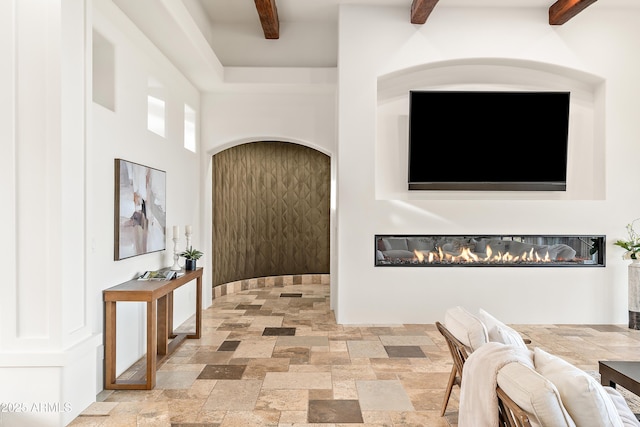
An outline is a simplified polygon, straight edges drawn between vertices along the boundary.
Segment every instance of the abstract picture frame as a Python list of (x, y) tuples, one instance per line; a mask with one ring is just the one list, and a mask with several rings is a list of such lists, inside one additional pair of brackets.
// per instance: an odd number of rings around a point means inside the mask
[(116, 157), (115, 162), (115, 192), (114, 215), (115, 219), (114, 234), (114, 260), (120, 260), (149, 253), (161, 251), (166, 249), (166, 171), (160, 170)]

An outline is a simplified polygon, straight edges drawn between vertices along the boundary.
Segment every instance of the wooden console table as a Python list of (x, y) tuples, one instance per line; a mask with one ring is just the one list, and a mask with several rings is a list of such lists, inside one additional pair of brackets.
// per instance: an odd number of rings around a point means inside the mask
[[(201, 338), (202, 288), (202, 267), (192, 271), (184, 271), (184, 275), (172, 280), (150, 281), (131, 280), (110, 288), (103, 290), (103, 298), (105, 305), (105, 389), (134, 389), (145, 390), (154, 389), (156, 382), (156, 366), (168, 355), (186, 338)], [(116, 380), (116, 302), (126, 302), (146, 302), (147, 309), (146, 318), (146, 380)], [(173, 290), (196, 279), (196, 324), (194, 333), (174, 334), (173, 327)]]

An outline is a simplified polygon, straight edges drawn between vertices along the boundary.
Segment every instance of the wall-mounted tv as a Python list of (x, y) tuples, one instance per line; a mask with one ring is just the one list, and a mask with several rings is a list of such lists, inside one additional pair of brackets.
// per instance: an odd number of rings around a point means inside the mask
[(410, 91), (408, 190), (546, 191), (566, 191), (570, 92), (460, 91), (416, 91)]

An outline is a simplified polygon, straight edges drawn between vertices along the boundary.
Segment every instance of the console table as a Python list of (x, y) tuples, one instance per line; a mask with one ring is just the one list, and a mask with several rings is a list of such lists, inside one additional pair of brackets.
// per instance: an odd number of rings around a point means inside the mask
[[(186, 338), (199, 339), (201, 334), (202, 290), (202, 267), (189, 271), (181, 271), (185, 274), (173, 280), (153, 280), (143, 281), (134, 279), (110, 288), (103, 290), (103, 298), (105, 306), (105, 389), (132, 389), (147, 390), (155, 388), (156, 378), (156, 367)], [(116, 302), (134, 302), (146, 302), (146, 378), (142, 380), (116, 380)], [(174, 334), (173, 327), (173, 291), (196, 279), (196, 302), (195, 313), (196, 317), (195, 332), (191, 333)]]

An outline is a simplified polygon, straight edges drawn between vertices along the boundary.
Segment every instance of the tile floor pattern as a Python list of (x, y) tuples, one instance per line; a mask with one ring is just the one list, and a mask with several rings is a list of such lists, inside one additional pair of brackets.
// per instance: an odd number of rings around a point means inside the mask
[[(193, 427), (351, 425), (376, 426), (422, 426), (447, 427), (456, 425), (459, 389), (455, 388), (445, 417), (439, 415), (444, 392), (451, 366), (451, 360), (445, 343), (433, 324), (366, 325), (354, 326), (337, 325), (329, 305), (329, 286), (325, 284), (302, 284), (247, 290), (215, 298), (212, 306), (203, 312), (203, 332), (200, 340), (187, 340), (158, 368), (156, 389), (148, 391), (105, 391), (69, 426), (142, 426)], [(532, 341), (531, 346), (538, 346), (559, 356), (585, 370), (597, 371), (597, 360), (639, 360), (640, 333), (621, 325), (512, 325)], [(122, 377), (138, 375), (144, 367), (141, 363), (129, 369)]]

